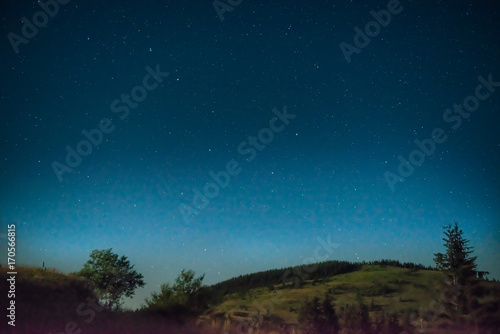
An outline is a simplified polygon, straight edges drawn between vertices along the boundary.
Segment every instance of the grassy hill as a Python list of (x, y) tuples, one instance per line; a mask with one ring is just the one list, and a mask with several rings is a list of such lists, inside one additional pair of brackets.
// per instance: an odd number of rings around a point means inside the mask
[(428, 306), (435, 296), (440, 294), (440, 284), (443, 279), (442, 275), (439, 271), (425, 270), (413, 271), (409, 269), (394, 267), (383, 267), (379, 265), (364, 265), (357, 271), (338, 275), (321, 280), (304, 280), (300, 289), (282, 288), (280, 284), (272, 287), (256, 288), (243, 293), (234, 293), (226, 296), (223, 302), (215, 307), (215, 312), (240, 315), (259, 310), (258, 304), (267, 305), (273, 303), (274, 310), (273, 314), (287, 323), (297, 324), (298, 311), (306, 299), (311, 299), (316, 296), (323, 299), (326, 292), (332, 294), (335, 306), (342, 307), (360, 300), (371, 306), (370, 310), (374, 315), (378, 312), (400, 313)]
[[(410, 269), (400, 267), (369, 264), (360, 266), (356, 271), (332, 276), (321, 279), (303, 280), (299, 288), (294, 288), (280, 284), (267, 287), (254, 288), (244, 292), (238, 292), (227, 294), (222, 302), (214, 308), (211, 317), (228, 318), (247, 324), (255, 324), (257, 319), (261, 318), (260, 327), (276, 329), (285, 327), (292, 328), (300, 328), (299, 311), (306, 301), (318, 296), (322, 301), (326, 293), (331, 294), (337, 314), (341, 314), (350, 305), (361, 302), (368, 306), (371, 320), (379, 319), (383, 314), (396, 314), (398, 319), (407, 318), (416, 327), (425, 325), (426, 333), (442, 333), (437, 328), (439, 320), (432, 311), (436, 309), (436, 301), (443, 296), (443, 289), (442, 283), (445, 278), (444, 274), (436, 270)], [(479, 288), (486, 292), (486, 297), (480, 299), (480, 303), (489, 305), (496, 314), (495, 318), (500, 322), (500, 284), (495, 282), (482, 281)]]
[[(299, 311), (304, 303), (316, 296), (322, 300), (327, 292), (332, 297), (337, 313), (341, 315), (346, 306), (361, 301), (368, 306), (370, 318), (374, 319), (383, 313), (394, 313), (402, 317), (414, 314), (413, 322), (416, 326), (423, 313), (433, 308), (433, 301), (441, 295), (444, 276), (439, 271), (372, 264), (356, 264), (356, 268), (347, 272), (330, 276), (310, 275), (310, 279), (302, 280), (299, 287), (293, 287), (293, 282), (269, 284), (257, 287), (239, 286), (242, 281), (251, 280), (255, 285), (264, 284), (268, 281), (257, 279), (261, 277), (274, 278), (261, 273), (243, 276), (212, 286), (226, 292), (217, 304), (212, 305), (212, 310), (195, 322), (175, 323), (160, 315), (141, 312), (107, 312), (91, 302), (95, 297), (86, 282), (79, 277), (60, 273), (54, 270), (42, 270), (38, 268), (18, 267), (16, 279), (16, 327), (6, 326), (6, 321), (1, 322), (0, 333), (78, 333), (79, 328), (82, 333), (182, 333), (186, 334), (217, 333), (235, 333), (245, 325), (255, 325), (257, 319), (262, 319), (259, 325), (260, 333), (295, 332), (300, 334)], [(496, 312), (496, 319), (500, 319), (500, 283), (481, 281), (481, 288), (488, 292), (480, 302), (491, 305), (491, 312)], [(428, 319), (427, 333), (431, 333), (436, 319)], [(4, 267), (0, 272), (0, 280), (5, 283), (8, 276)], [(1, 307), (7, 307), (5, 295), (1, 300)]]

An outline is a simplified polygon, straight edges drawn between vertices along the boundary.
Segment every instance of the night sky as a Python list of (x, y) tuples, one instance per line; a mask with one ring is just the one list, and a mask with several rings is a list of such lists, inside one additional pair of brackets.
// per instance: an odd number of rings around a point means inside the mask
[[(500, 5), (495, 1), (247, 1), (217, 2), (218, 12), (211, 1), (65, 1), (45, 8), (54, 16), (44, 15), (39, 2), (22, 0), (1, 2), (0, 87), (0, 233), (6, 233), (8, 223), (17, 223), (17, 264), (55, 267), (65, 272), (79, 271), (93, 249), (108, 249), (128, 257), (148, 283), (125, 305), (136, 308), (163, 282), (172, 282), (183, 268), (206, 274), (205, 283), (211, 284), (245, 273), (302, 264), (313, 256), (318, 245), (330, 243), (327, 260), (366, 261), (387, 258), (433, 265), (433, 253), (442, 251), (442, 226), (458, 221), (476, 252), (480, 269), (490, 271), (490, 277), (500, 278), (498, 259), (500, 255), (500, 67)], [(2, 263), (6, 263), (7, 246), (1, 234), (4, 251)]]

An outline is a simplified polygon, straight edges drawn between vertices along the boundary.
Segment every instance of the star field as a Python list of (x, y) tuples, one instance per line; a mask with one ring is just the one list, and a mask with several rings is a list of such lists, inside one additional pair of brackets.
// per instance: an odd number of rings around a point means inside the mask
[[(497, 266), (500, 249), (500, 185), (497, 172), (500, 165), (500, 87), (481, 88), (481, 94), (490, 93), (456, 130), (442, 115), (476, 91), (480, 76), (499, 83), (499, 5), (492, 1), (420, 2), (399, 1), (400, 10), (368, 43), (346, 58), (339, 46), (343, 42), (355, 47), (355, 26), (362, 30), (374, 18), (370, 11), (389, 9), (391, 1), (342, 2), (257, 2), (244, 0), (220, 18), (211, 1), (196, 4), (171, 1), (153, 1), (147, 4), (128, 1), (118, 3), (74, 0), (60, 5), (57, 13), (26, 42), (13, 46), (8, 33), (23, 37), (22, 26), (42, 9), (40, 0), (0, 4), (3, 37), (0, 47), (0, 104), (3, 125), (0, 134), (0, 232), (4, 234), (10, 222), (17, 223), (18, 263), (36, 266), (46, 265), (65, 271), (79, 271), (93, 249), (113, 248), (116, 253), (127, 256), (148, 283), (126, 306), (137, 307), (161, 283), (172, 281), (184, 267), (205, 275), (209, 285), (244, 273), (301, 264), (314, 253), (319, 237), (336, 245), (330, 260), (366, 261), (386, 258), (432, 265), (433, 253), (442, 251), (441, 227), (457, 220), (475, 248), (480, 270), (488, 270), (492, 277), (500, 278)], [(398, 175), (399, 155), (408, 160), (418, 141), (430, 138), (437, 127), (447, 136), (411, 175), (389, 186), (386, 171)], [(82, 159), (71, 157), (74, 167), (67, 164), (68, 147)], [(207, 196), (204, 187), (210, 183), (218, 185), (208, 190), (215, 196)], [(228, 173), (218, 183), (211, 174)], [(295, 118), (284, 118), (285, 111)]]

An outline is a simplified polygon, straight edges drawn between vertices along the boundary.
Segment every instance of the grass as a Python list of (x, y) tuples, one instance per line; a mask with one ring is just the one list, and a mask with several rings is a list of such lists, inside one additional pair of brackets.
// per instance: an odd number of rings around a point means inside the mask
[(307, 298), (311, 299), (316, 296), (322, 299), (326, 292), (330, 292), (334, 299), (335, 306), (339, 308), (360, 300), (367, 305), (371, 304), (377, 306), (370, 313), (371, 317), (381, 312), (402, 313), (423, 307), (427, 307), (434, 297), (440, 293), (441, 282), (444, 278), (440, 272), (427, 270), (413, 271), (404, 268), (390, 267), (383, 267), (375, 265), (364, 265), (361, 270), (351, 273), (338, 275), (330, 278), (325, 281), (315, 283), (311, 280), (302, 281), (303, 286), (297, 289), (281, 288), (281, 284), (274, 286), (276, 290), (272, 291), (268, 288), (261, 288), (250, 290), (243, 296), (239, 294), (233, 294), (226, 297), (223, 303), (215, 307), (214, 313), (223, 312), (230, 315), (240, 312), (252, 313), (257, 312), (263, 314), (267, 311), (282, 319), (285, 323), (298, 324), (298, 311)]
[[(194, 334), (238, 333), (238, 324), (244, 323), (249, 324), (258, 312), (257, 316), (267, 320), (260, 324), (260, 333), (275, 333), (284, 328), (298, 327), (298, 312), (305, 301), (316, 296), (323, 300), (326, 291), (331, 294), (337, 312), (347, 305), (360, 300), (370, 307), (370, 315), (373, 319), (382, 312), (402, 314), (420, 309), (429, 309), (430, 302), (441, 294), (441, 283), (444, 278), (441, 272), (426, 270), (412, 271), (404, 268), (373, 265), (364, 265), (359, 271), (337, 275), (320, 281), (306, 280), (299, 289), (285, 288), (280, 284), (270, 287), (252, 289), (245, 292), (226, 295), (223, 302), (212, 309), (210, 313), (201, 317), (196, 321), (174, 322), (159, 315), (136, 312), (127, 312), (115, 313), (104, 311), (93, 312), (94, 316), (90, 319), (88, 306), (84, 304), (84, 313), (77, 311), (78, 307), (94, 296), (89, 290), (85, 281), (75, 275), (67, 275), (51, 269), (43, 270), (38, 268), (18, 267), (16, 279), (16, 328), (7, 327), (4, 320), (0, 327), (0, 333), (64, 333), (68, 323), (75, 322), (75, 332), (99, 334), (118, 333), (124, 334), (133, 333), (169, 333)], [(500, 300), (500, 284), (493, 282), (483, 282), (482, 287), (489, 292), (483, 299), (497, 305)], [(0, 268), (0, 280), (5, 281), (7, 277), (6, 268)], [(7, 298), (0, 298), (1, 303), (0, 307), (7, 307)], [(429, 334), (434, 330), (429, 326)]]

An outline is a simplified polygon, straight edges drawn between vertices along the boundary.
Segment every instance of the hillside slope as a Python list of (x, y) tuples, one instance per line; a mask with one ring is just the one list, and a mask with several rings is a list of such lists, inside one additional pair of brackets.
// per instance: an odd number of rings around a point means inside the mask
[(322, 280), (304, 280), (300, 288), (283, 287), (279, 285), (274, 285), (273, 289), (269, 287), (252, 289), (244, 293), (234, 293), (226, 296), (223, 302), (216, 306), (215, 311), (230, 314), (242, 314), (260, 310), (258, 305), (268, 305), (273, 304), (274, 315), (282, 318), (284, 322), (297, 324), (298, 311), (307, 298), (311, 299), (316, 296), (322, 299), (327, 292), (333, 295), (335, 305), (341, 307), (361, 299), (365, 303), (371, 306), (371, 311), (375, 312), (383, 310), (389, 312), (401, 312), (427, 306), (440, 291), (440, 284), (443, 279), (442, 274), (437, 271), (425, 270), (413, 271), (408, 269), (395, 267), (384, 267), (376, 265), (364, 265), (360, 270), (349, 273), (336, 275)]
[[(87, 306), (88, 301), (95, 301), (95, 296), (89, 290), (86, 283), (76, 276), (66, 275), (53, 270), (47, 270), (18, 266), (16, 270), (15, 281), (15, 298), (8, 299), (6, 293), (0, 298), (3, 311), (7, 308), (7, 302), (15, 300), (15, 328), (7, 327), (6, 322), (2, 321), (2, 328), (11, 330), (15, 329), (18, 332), (32, 333), (34, 329), (32, 324), (37, 324), (36, 331), (62, 329), (69, 320), (80, 318), (77, 311), (83, 314), (82, 319), (87, 319), (91, 314)], [(0, 271), (0, 279), (3, 285), (9, 276), (3, 267)]]
[[(139, 314), (135, 312), (118, 312), (114, 313), (103, 310), (96, 302), (96, 298), (83, 279), (74, 275), (66, 275), (53, 269), (43, 270), (36, 268), (17, 266), (17, 271), (15, 287), (15, 327), (6, 324), (9, 319), (4, 315), (0, 327), (0, 333), (45, 334), (87, 333), (94, 334), (108, 334), (112, 333), (129, 334), (139, 334), (176, 333), (182, 334), (199, 333), (188, 326), (183, 326), (153, 314)], [(2, 289), (2, 295), (0, 299), (0, 307), (5, 311), (8, 306), (7, 290), (3, 288), (8, 277), (6, 268), (0, 268), (0, 278)]]
[[(348, 306), (361, 301), (368, 306), (370, 318), (375, 319), (383, 314), (397, 314), (399, 318), (410, 318), (414, 326), (418, 324), (421, 318), (425, 318), (427, 329), (437, 325), (437, 317), (422, 316), (427, 313), (431, 315), (436, 305), (436, 300), (442, 295), (443, 289), (442, 283), (445, 278), (441, 272), (433, 270), (414, 270), (398, 267), (374, 265), (363, 265), (358, 271), (333, 276), (320, 280), (304, 280), (299, 288), (285, 287), (281, 285), (251, 289), (245, 292), (234, 293), (226, 295), (222, 303), (216, 306), (211, 316), (221, 318), (229, 318), (247, 324), (255, 323), (255, 319), (260, 317), (273, 328), (272, 324), (288, 325), (294, 327), (298, 325), (299, 312), (303, 304), (308, 300), (317, 297), (324, 299), (325, 293), (329, 293), (332, 297), (336, 312), (341, 313)], [(494, 307), (500, 300), (500, 284), (496, 282), (489, 282), (483, 281), (480, 286), (487, 291), (487, 297), (480, 302), (487, 302)], [(500, 311), (496, 310), (496, 318), (500, 320)]]
[[(299, 287), (294, 287), (292, 283), (271, 285), (250, 289), (246, 286), (242, 286), (232, 293), (226, 294), (220, 303), (213, 306), (212, 310), (198, 320), (197, 326), (194, 322), (177, 323), (165, 318), (165, 315), (145, 312), (107, 312), (100, 307), (85, 281), (75, 275), (66, 275), (53, 270), (44, 271), (38, 268), (17, 267), (16, 280), (16, 327), (7, 326), (6, 321), (1, 322), (0, 333), (58, 334), (65, 333), (89, 333), (98, 334), (119, 333), (123, 334), (132, 333), (171, 333), (188, 334), (245, 332), (240, 326), (255, 326), (256, 320), (263, 319), (259, 324), (261, 334), (268, 333), (300, 333), (299, 312), (305, 301), (317, 297), (323, 299), (326, 292), (331, 296), (337, 313), (341, 316), (343, 311), (347, 306), (361, 301), (369, 307), (369, 315), (373, 320), (383, 313), (396, 313), (399, 319), (413, 315), (413, 325), (418, 326), (420, 318), (425, 312), (433, 309), (433, 301), (441, 295), (444, 276), (439, 271), (409, 269), (400, 267), (366, 264), (360, 266), (356, 271), (301, 281)], [(488, 306), (495, 326), (500, 319), (500, 283), (482, 281), (480, 285), (484, 296), (479, 302)], [(436, 326), (436, 319), (427, 319), (427, 333), (439, 333), (431, 330)], [(0, 280), (5, 283), (8, 276), (5, 269), (0, 269)], [(7, 298), (2, 295), (0, 307), (7, 308)]]

